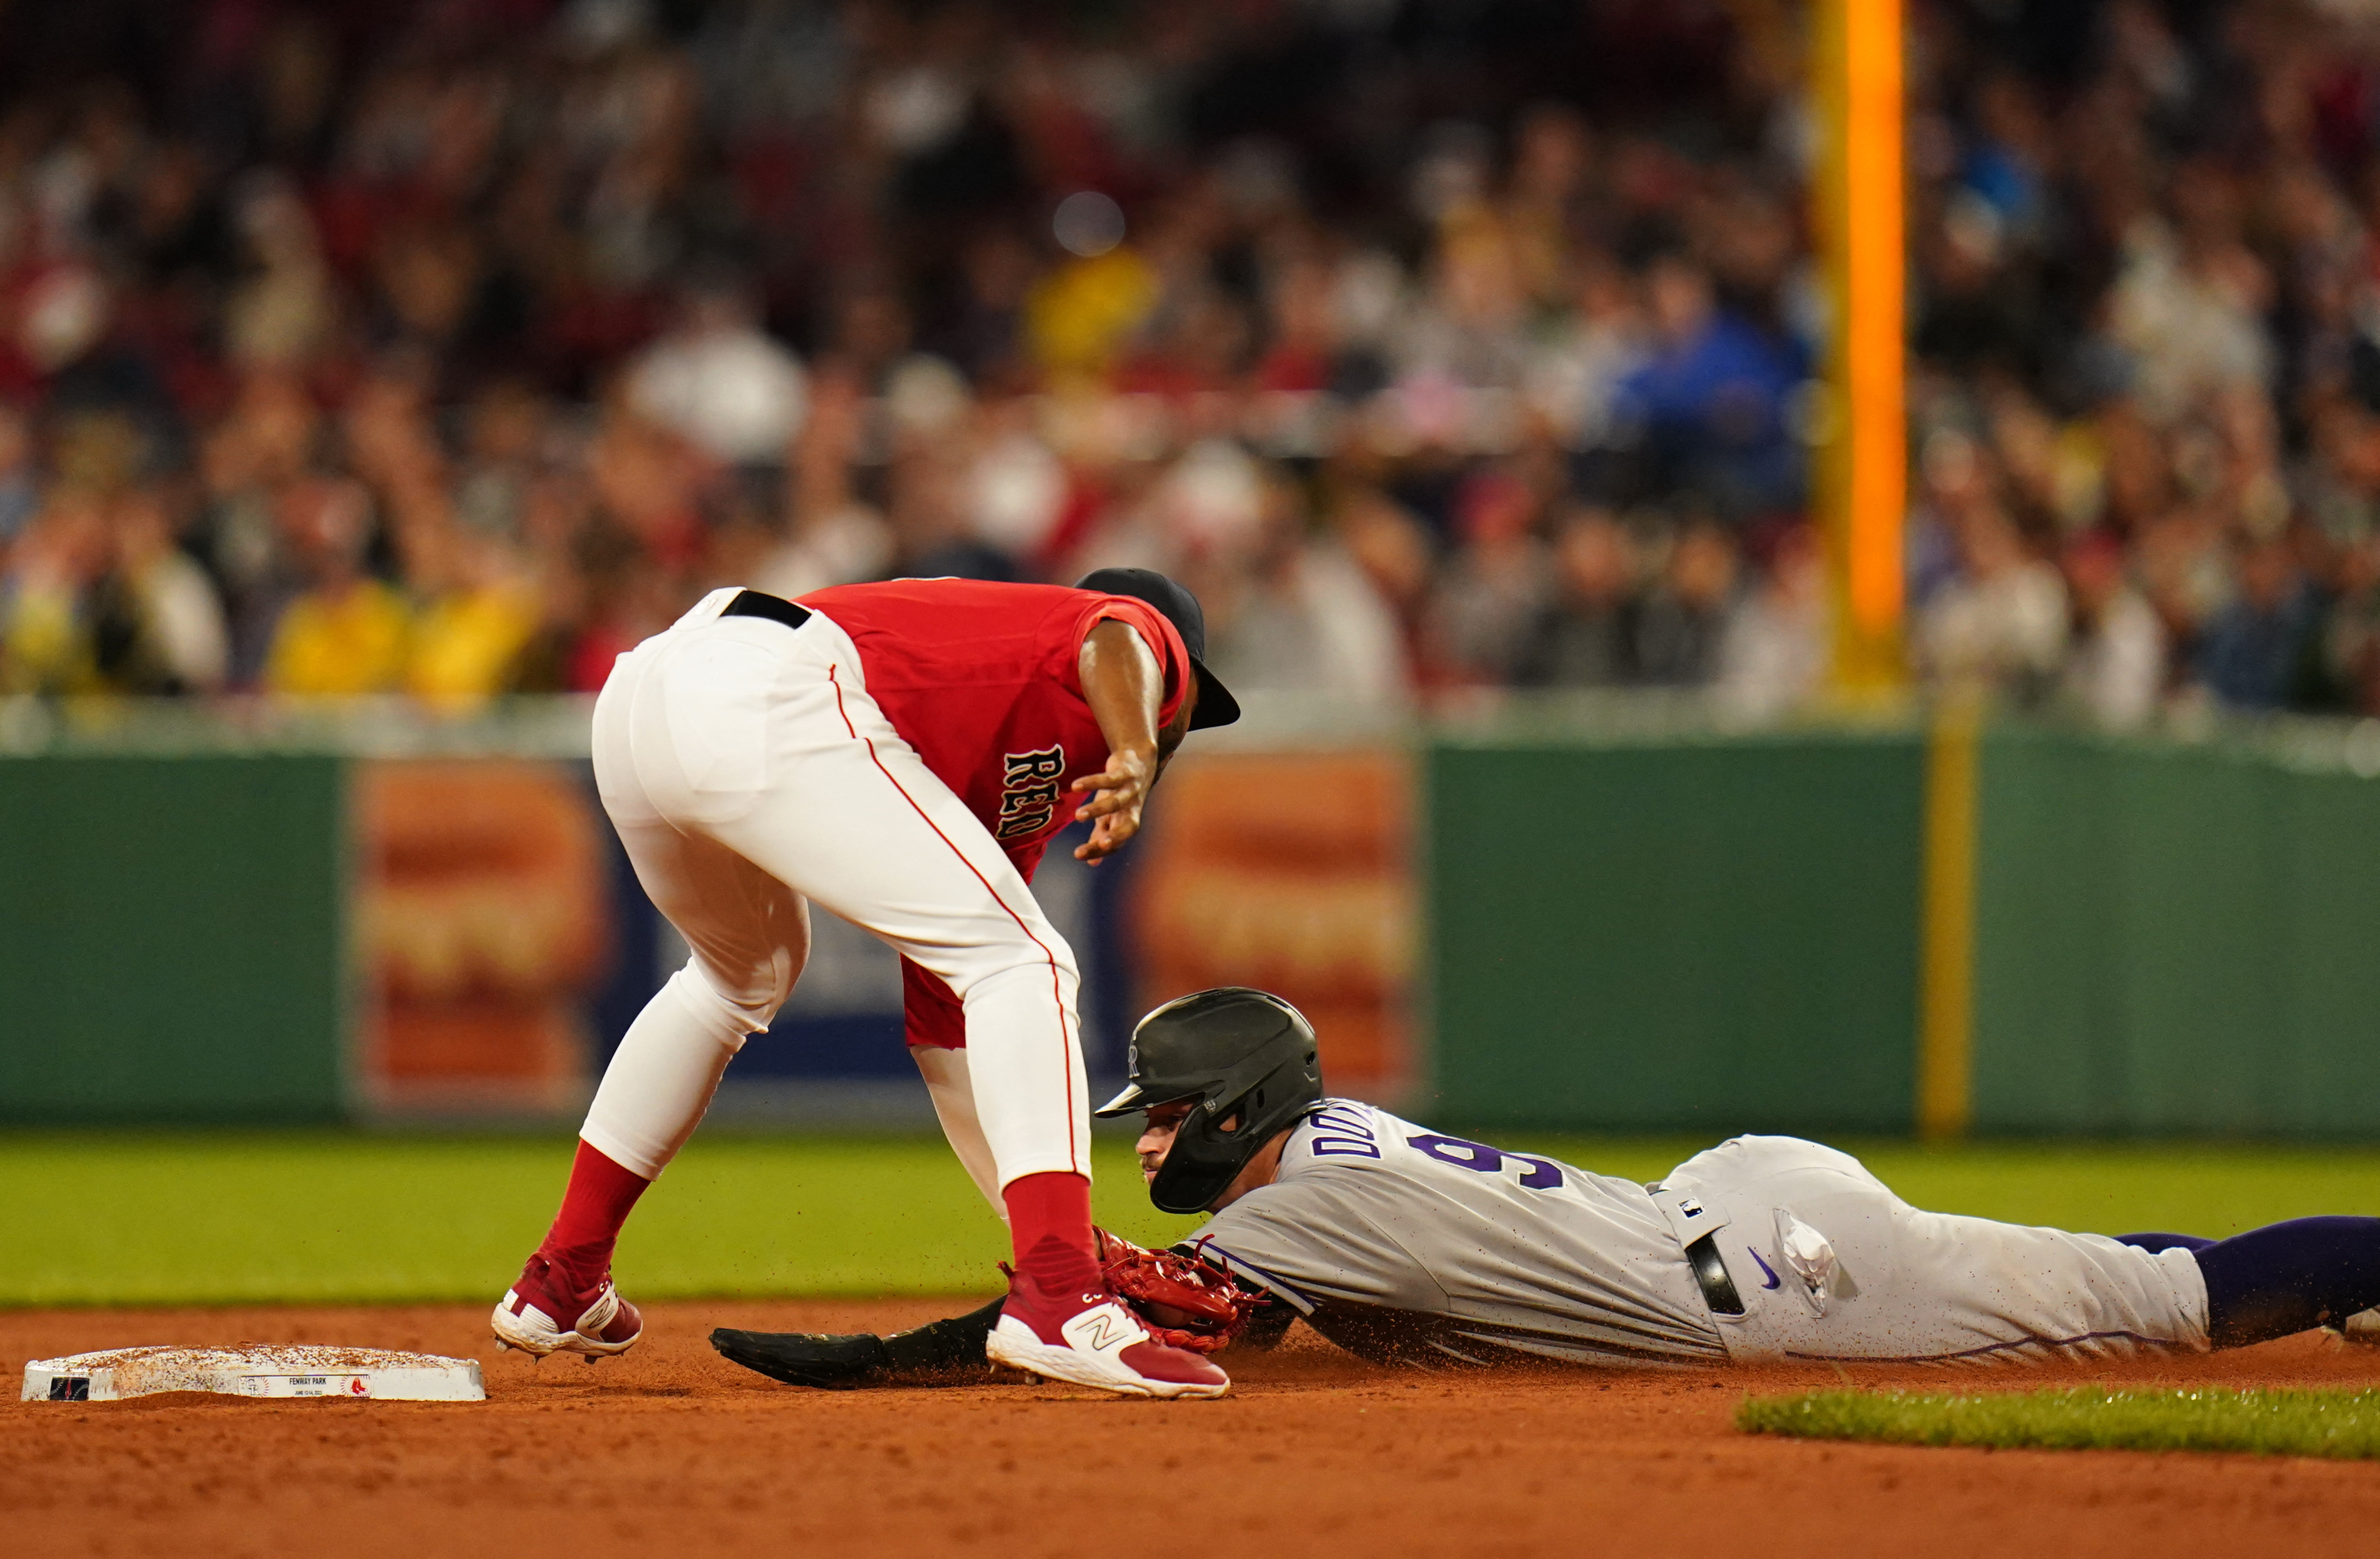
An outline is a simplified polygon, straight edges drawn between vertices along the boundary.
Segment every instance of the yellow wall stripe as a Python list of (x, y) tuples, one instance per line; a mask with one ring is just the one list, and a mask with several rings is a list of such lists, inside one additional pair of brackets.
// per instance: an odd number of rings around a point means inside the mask
[(1975, 874), (1981, 706), (1976, 699), (1953, 696), (1936, 713), (1928, 747), (1925, 800), (1916, 1113), (1919, 1135), (1930, 1139), (1964, 1135), (1973, 1116), (1973, 1001)]

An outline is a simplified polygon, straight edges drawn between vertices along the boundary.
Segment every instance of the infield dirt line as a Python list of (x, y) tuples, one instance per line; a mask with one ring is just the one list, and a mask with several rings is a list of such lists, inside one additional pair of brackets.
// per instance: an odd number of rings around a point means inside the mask
[[(657, 1303), (637, 1352), (596, 1365), (496, 1354), (480, 1306), (0, 1312), (0, 1355), (14, 1381), (27, 1358), (141, 1343), (338, 1342), (480, 1357), (492, 1399), (468, 1407), (170, 1396), (111, 1405), (9, 1404), (0, 1417), (0, 1494), (11, 1554), (341, 1555), (342, 1559), (786, 1553), (1086, 1555), (1155, 1551), (1391, 1555), (1656, 1554), (1717, 1545), (1856, 1556), (2368, 1552), (2380, 1524), (2380, 1465), (2218, 1456), (1930, 1450), (1781, 1441), (1736, 1433), (1730, 1416), (1743, 1392), (1841, 1383), (1834, 1370), (1678, 1376), (1453, 1376), (1380, 1371), (1298, 1330), (1279, 1353), (1232, 1360), (1238, 1390), (1224, 1402), (1153, 1405), (1026, 1383), (829, 1395), (778, 1385), (720, 1360), (703, 1341), (710, 1326), (840, 1331), (913, 1324), (962, 1302), (910, 1300)], [(2297, 1339), (2220, 1358), (2077, 1370), (1851, 1370), (1857, 1383), (2015, 1387), (2090, 1380), (2380, 1384), (2380, 1358)]]

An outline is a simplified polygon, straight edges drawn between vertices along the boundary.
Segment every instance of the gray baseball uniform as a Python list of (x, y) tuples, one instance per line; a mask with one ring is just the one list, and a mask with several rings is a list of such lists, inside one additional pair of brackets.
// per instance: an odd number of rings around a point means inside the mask
[[(1651, 1187), (1432, 1132), (1363, 1103), (1331, 1099), (1291, 1130), (1277, 1180), (1220, 1211), (1189, 1244), (1271, 1292), (1331, 1341), (1375, 1360), (1451, 1365), (1547, 1359), (1615, 1367), (1683, 1368), (1756, 1359), (1961, 1361), (2207, 1348), (2205, 1286), (2189, 1251), (2149, 1252), (2101, 1236), (1921, 1212), (1902, 1202), (1847, 1153), (1787, 1137), (1741, 1137), (1695, 1156)], [(1706, 1272), (1699, 1278), (1689, 1248), (1703, 1252)]]

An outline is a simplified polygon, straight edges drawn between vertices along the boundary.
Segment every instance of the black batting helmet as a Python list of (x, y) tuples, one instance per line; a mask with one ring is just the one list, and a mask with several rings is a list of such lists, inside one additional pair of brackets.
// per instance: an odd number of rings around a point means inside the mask
[(1131, 1041), (1129, 1086), (1095, 1114), (1106, 1118), (1185, 1100), (1196, 1100), (1150, 1188), (1151, 1200), (1161, 1211), (1184, 1214), (1206, 1210), (1265, 1143), (1323, 1097), (1316, 1036), (1308, 1021), (1285, 1000), (1255, 989), (1227, 986), (1196, 993), (1162, 1005), (1138, 1022)]

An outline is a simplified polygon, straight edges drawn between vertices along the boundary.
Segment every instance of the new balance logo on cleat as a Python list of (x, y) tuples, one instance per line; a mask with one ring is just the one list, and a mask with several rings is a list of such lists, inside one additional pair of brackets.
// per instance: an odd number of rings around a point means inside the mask
[(1171, 1399), (1220, 1397), (1229, 1391), (1229, 1376), (1203, 1357), (1155, 1342), (1140, 1321), (1108, 1293), (1066, 1291), (1050, 1295), (1021, 1273), (1012, 1275), (1011, 1293), (984, 1346), (989, 1361), (1055, 1380), (1121, 1395)]
[(1119, 1345), (1130, 1335), (1111, 1307), (1103, 1307), (1099, 1309), (1087, 1312), (1068, 1326), (1068, 1332), (1081, 1331), (1081, 1344), (1096, 1351)]

